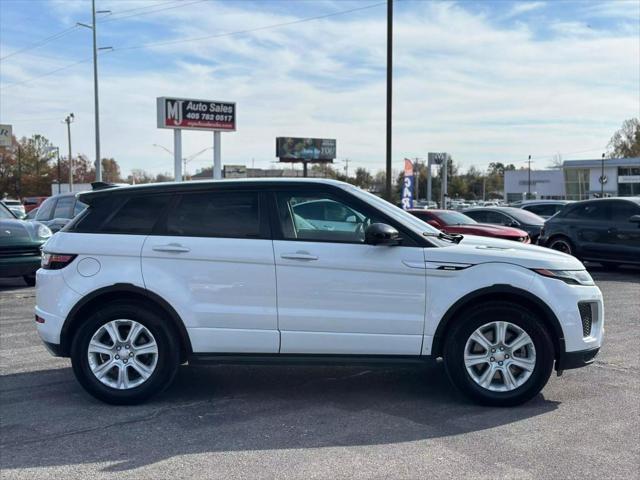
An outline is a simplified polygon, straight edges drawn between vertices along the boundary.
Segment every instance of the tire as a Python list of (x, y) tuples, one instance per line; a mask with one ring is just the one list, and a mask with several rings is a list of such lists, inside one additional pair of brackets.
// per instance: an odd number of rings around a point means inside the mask
[(575, 256), (575, 248), (573, 244), (569, 238), (562, 236), (557, 236), (551, 238), (548, 243), (548, 248), (556, 250), (570, 255)]
[[(102, 307), (91, 314), (79, 328), (73, 338), (71, 352), (72, 367), (76, 378), (86, 391), (96, 398), (110, 404), (129, 405), (141, 403), (168, 387), (175, 375), (180, 361), (179, 354), (179, 345), (175, 331), (161, 314), (145, 305), (129, 302), (113, 302)], [(113, 342), (114, 335), (118, 335), (118, 342)], [(127, 340), (127, 335), (136, 337)], [(101, 352), (96, 353), (96, 344)], [(111, 353), (102, 353), (105, 348)]]
[(36, 285), (36, 277), (35, 273), (31, 273), (33, 274), (25, 275), (24, 274), (23, 279), (28, 286), (32, 287)]
[[(508, 302), (488, 302), (467, 310), (458, 318), (445, 339), (444, 358), (445, 367), (451, 381), (461, 392), (474, 401), (483, 405), (505, 407), (519, 405), (529, 400), (538, 394), (546, 384), (551, 374), (554, 361), (554, 345), (541, 319), (532, 312), (520, 305)], [(495, 344), (497, 353), (490, 353), (493, 346), (487, 349), (486, 360), (477, 360), (479, 364), (468, 367), (465, 361), (474, 362), (476, 358), (485, 357), (484, 349), (471, 338), (478, 329), (484, 329), (484, 335)], [(508, 323), (505, 336), (508, 340), (503, 343), (493, 342), (497, 339), (490, 334), (496, 332), (492, 325), (503, 325)], [(518, 350), (511, 350), (509, 345), (516, 347), (520, 341), (532, 342)], [(490, 378), (488, 386), (481, 386), (485, 371)], [(506, 367), (509, 371), (510, 386), (503, 373)], [(519, 367), (516, 362), (520, 365), (527, 364), (528, 371)], [(470, 352), (471, 344), (478, 353)], [(492, 374), (490, 368), (500, 369)], [(524, 332), (529, 338), (519, 336)], [(505, 350), (500, 352), (501, 343)]]

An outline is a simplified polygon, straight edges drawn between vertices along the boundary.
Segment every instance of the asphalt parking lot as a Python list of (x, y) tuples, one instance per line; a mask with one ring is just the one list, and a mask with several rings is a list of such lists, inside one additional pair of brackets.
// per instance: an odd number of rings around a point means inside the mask
[(458, 395), (448, 383), (441, 363), (419, 368), (382, 369), (305, 367), (181, 367), (173, 386), (148, 404), (134, 407), (113, 407), (101, 403), (84, 393), (73, 377), (69, 360), (52, 358), (41, 344), (33, 326), (34, 289), (24, 287), (21, 280), (0, 280), (0, 453), (2, 479), (43, 478), (87, 479), (106, 478), (321, 478), (325, 479), (348, 478), (509, 478), (528, 479), (551, 478), (640, 478), (640, 270), (601, 271), (594, 267), (592, 274), (604, 293), (607, 317), (605, 345), (594, 366), (566, 372), (561, 378), (553, 376), (543, 393), (524, 406), (508, 409), (476, 407)]

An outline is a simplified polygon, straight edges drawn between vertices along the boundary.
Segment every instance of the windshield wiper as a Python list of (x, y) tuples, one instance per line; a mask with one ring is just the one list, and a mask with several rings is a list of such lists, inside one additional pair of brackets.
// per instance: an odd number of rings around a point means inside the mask
[(422, 235), (426, 237), (434, 237), (439, 239), (444, 240), (450, 241), (454, 243), (459, 244), (464, 237), (462, 234), (448, 234), (443, 232), (435, 233), (427, 232), (423, 232)]

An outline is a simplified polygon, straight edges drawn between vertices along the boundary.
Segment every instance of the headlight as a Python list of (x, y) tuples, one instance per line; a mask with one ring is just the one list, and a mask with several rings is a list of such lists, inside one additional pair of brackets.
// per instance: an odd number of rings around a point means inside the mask
[(40, 224), (37, 229), (37, 233), (38, 237), (43, 238), (49, 238), (52, 234), (51, 230), (45, 225), (41, 224)]
[(563, 281), (568, 284), (573, 285), (591, 286), (596, 285), (589, 273), (585, 270), (558, 270), (538, 269), (534, 269), (535, 272), (546, 277), (552, 278)]

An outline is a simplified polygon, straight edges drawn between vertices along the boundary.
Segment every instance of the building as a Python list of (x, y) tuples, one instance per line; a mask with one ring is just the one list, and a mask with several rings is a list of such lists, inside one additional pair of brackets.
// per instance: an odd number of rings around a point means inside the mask
[(580, 200), (603, 196), (640, 196), (640, 158), (604, 159), (604, 167), (601, 159), (587, 160), (571, 160), (565, 161), (560, 169), (552, 170), (531, 170), (530, 175), (528, 170), (505, 171), (505, 180), (504, 199), (509, 202), (525, 199), (530, 191), (530, 198), (541, 199), (557, 199)]

